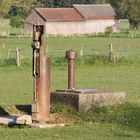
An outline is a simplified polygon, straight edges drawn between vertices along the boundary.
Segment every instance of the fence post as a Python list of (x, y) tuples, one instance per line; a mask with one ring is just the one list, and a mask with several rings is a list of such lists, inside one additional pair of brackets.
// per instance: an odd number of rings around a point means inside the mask
[(109, 46), (109, 58), (112, 62), (112, 60), (113, 48), (112, 43), (110, 43)]
[(20, 65), (20, 49), (18, 48), (16, 48), (16, 63), (19, 68)]
[(115, 65), (116, 63), (116, 55), (114, 51), (112, 54), (112, 61)]
[(111, 42), (109, 45), (109, 57), (110, 61), (111, 61), (115, 64), (116, 63), (116, 59), (115, 52), (113, 52), (113, 46)]
[(81, 47), (80, 50), (80, 55), (82, 58), (83, 54), (83, 47)]

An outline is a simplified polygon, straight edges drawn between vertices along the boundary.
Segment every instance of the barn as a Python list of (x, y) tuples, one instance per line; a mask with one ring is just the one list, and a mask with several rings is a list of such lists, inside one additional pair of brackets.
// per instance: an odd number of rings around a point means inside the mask
[(32, 25), (30, 24), (38, 24), (44, 25), (45, 29), (45, 33), (48, 35), (56, 35), (54, 36), (60, 35), (65, 36), (69, 36), (77, 34), (77, 35), (90, 34), (97, 34), (102, 32), (102, 33), (106, 31), (107, 27), (112, 27), (114, 33), (119, 31), (119, 19), (115, 11), (111, 5), (109, 4), (100, 4), (84, 5), (80, 5), (76, 4), (69, 8), (36, 8), (27, 16), (25, 26), (26, 30), (28, 33), (32, 33)]

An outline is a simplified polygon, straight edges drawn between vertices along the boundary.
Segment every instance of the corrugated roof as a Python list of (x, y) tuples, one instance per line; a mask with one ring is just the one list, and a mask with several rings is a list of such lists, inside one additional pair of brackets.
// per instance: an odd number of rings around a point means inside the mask
[(84, 20), (84, 18), (73, 8), (35, 8), (35, 11), (46, 21), (77, 21)]
[(77, 4), (73, 5), (73, 6), (79, 13), (83, 15), (85, 19), (112, 19), (117, 18), (116, 12), (115, 11), (111, 5), (109, 4), (98, 4), (82, 5), (75, 5)]

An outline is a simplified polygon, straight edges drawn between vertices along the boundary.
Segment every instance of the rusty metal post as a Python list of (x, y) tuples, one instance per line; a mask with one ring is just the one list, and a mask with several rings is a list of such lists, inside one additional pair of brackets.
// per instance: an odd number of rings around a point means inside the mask
[(75, 89), (75, 60), (77, 57), (77, 52), (74, 50), (70, 50), (66, 52), (66, 57), (68, 60), (68, 89), (72, 90)]
[(38, 120), (36, 121), (41, 122), (45, 122), (49, 121), (50, 109), (50, 57), (44, 56), (40, 56), (40, 75), (36, 77), (36, 96), (38, 103), (37, 102), (38, 106), (38, 112), (37, 110), (39, 117), (38, 115)]
[(33, 68), (34, 86), (34, 99), (32, 105), (32, 120), (38, 122), (44, 123), (48, 121), (49, 121), (50, 109), (50, 57), (44, 55), (43, 53), (43, 49), (42, 38), (44, 27), (39, 25), (35, 25), (37, 26), (33, 26), (33, 41), (32, 45), (33, 51)]

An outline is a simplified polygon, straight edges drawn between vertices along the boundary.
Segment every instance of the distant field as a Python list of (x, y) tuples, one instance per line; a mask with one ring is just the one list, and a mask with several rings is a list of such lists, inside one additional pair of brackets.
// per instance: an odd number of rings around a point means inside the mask
[[(80, 49), (83, 48), (83, 54), (86, 55), (103, 55), (108, 56), (108, 52), (109, 52), (108, 48), (110, 43), (112, 43), (117, 56), (118, 57), (123, 57), (139, 58), (140, 56), (139, 54), (140, 50), (139, 43), (140, 45), (140, 39), (138, 38), (115, 38), (109, 37), (111, 38), (101, 37), (89, 37), (81, 38), (75, 37), (77, 38), (50, 38), (46, 39), (46, 42), (48, 42), (44, 45), (47, 45), (48, 49), (50, 55), (56, 57), (60, 57), (65, 56), (65, 52), (69, 49), (74, 49), (78, 51), (78, 53), (80, 53)], [(0, 43), (1, 48), (0, 55), (0, 59), (6, 58), (8, 54), (8, 51), (10, 51), (10, 56), (12, 59), (15, 55), (15, 49), (17, 48), (21, 48), (21, 54), (22, 54), (24, 58), (31, 58), (31, 52), (32, 54), (31, 45), (31, 39), (29, 38), (0, 38), (1, 45)], [(4, 44), (4, 49), (2, 45), (2, 44)]]
[(17, 34), (21, 34), (25, 33), (25, 32), (24, 28), (12, 28), (10, 25), (10, 20), (8, 19), (4, 19), (0, 18), (0, 35), (5, 34), (13, 35)]

